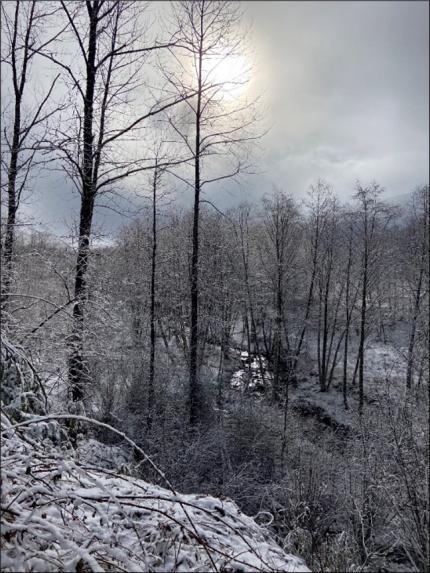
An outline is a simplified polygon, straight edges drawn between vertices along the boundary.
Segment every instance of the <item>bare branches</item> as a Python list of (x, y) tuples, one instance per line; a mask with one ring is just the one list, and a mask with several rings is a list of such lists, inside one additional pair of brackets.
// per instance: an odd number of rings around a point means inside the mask
[(142, 115), (130, 124), (124, 128), (119, 130), (113, 135), (105, 139), (103, 143), (103, 147), (114, 141), (123, 135), (129, 132), (136, 127), (140, 125), (144, 121), (164, 112), (182, 102), (191, 98), (195, 96), (195, 93), (189, 93), (168, 102), (164, 104), (160, 105), (155, 104), (150, 111)]
[(20, 139), (18, 144), (21, 148), (23, 145), (25, 140), (32, 129), (39, 124), (46, 121), (50, 117), (54, 114), (58, 112), (59, 108), (55, 108), (40, 118), (40, 115), (46, 104), (50, 98), (56, 83), (60, 76), (58, 74), (52, 82), (50, 86), (48, 91), (43, 99), (40, 103), (34, 115), (31, 119), (26, 127), (20, 131)]
[(84, 93), (82, 88), (78, 80), (72, 70), (71, 67), (58, 59), (51, 54), (44, 53), (41, 49), (32, 49), (33, 54), (38, 54), (64, 69), (72, 79), (74, 85), (78, 90), (83, 100), (85, 98)]
[(84, 59), (86, 65), (88, 63), (86, 50), (83, 44), (83, 41), (79, 32), (75, 24), (74, 17), (70, 13), (64, 0), (60, 0), (63, 9), (66, 15), (70, 25), (72, 28), (79, 46), (81, 54)]
[[(40, 38), (39, 27), (43, 18), (47, 16), (39, 7), (35, 1), (24, 3), (16, 0), (13, 18), (2, 4), (2, 16), (7, 32), (7, 52), (3, 59), (11, 66), (11, 78), (13, 90), (13, 114), (11, 120), (10, 133), (8, 133), (9, 126), (5, 124), (4, 137), (9, 153), (7, 166), (3, 159), (7, 176), (7, 219), (3, 253), (4, 272), (2, 284), (2, 309), (6, 308), (10, 286), (14, 258), (16, 217), (23, 191), (27, 183), (31, 169), (35, 164), (35, 155), (38, 150), (40, 139), (40, 127), (60, 109), (55, 107), (50, 110), (46, 111), (47, 106), (50, 101), (58, 76), (52, 82), (49, 88), (36, 109), (35, 113), (26, 121), (24, 114), (25, 97), (27, 90), (32, 56), (34, 55), (34, 46)], [(28, 150), (25, 143), (30, 134), (36, 139)], [(52, 36), (43, 43), (46, 47), (53, 39)]]

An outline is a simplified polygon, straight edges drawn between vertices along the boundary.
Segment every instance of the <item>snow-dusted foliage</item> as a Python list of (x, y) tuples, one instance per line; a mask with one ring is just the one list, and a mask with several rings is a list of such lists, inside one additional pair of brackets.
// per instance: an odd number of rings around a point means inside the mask
[(52, 445), (44, 445), (29, 438), (24, 428), (13, 429), (9, 419), (2, 414), (2, 534), (2, 571), (21, 571), (266, 571), (305, 572), (310, 571), (300, 559), (284, 553), (271, 538), (267, 531), (241, 512), (233, 501), (198, 495), (182, 495), (112, 471), (81, 463), (77, 459)]
[(0, 367), (1, 379), (0, 395), (2, 404), (8, 413), (18, 420), (22, 419), (25, 413), (31, 413), (39, 415), (44, 415), (47, 411), (47, 402), (43, 387), (36, 372), (30, 362), (21, 348), (12, 344), (3, 334), (1, 337), (1, 363)]
[[(3, 334), (1, 340), (0, 387), (1, 406), (10, 418), (19, 422), (36, 416), (46, 416), (49, 408), (43, 384), (31, 362), (22, 348), (11, 343)], [(33, 438), (40, 440), (50, 439), (54, 444), (63, 441), (67, 441), (67, 436), (63, 428), (54, 420), (48, 420), (31, 426), (30, 428)]]

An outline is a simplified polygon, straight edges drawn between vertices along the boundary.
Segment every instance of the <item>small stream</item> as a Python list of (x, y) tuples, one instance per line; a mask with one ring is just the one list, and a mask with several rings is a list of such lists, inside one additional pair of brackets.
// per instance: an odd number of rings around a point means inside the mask
[[(290, 407), (304, 419), (309, 419), (320, 424), (322, 428), (329, 428), (344, 437), (351, 432), (351, 423), (350, 414), (345, 412), (343, 405), (343, 399), (342, 394), (333, 388), (331, 392), (321, 393), (317, 379), (313, 375), (301, 379), (299, 387), (290, 387)], [(271, 391), (273, 379), (273, 375), (266, 357), (261, 354), (261, 366), (258, 354), (231, 348), (231, 355), (239, 358), (240, 364), (233, 372), (230, 379), (230, 385), (232, 389), (242, 392), (247, 392), (255, 397), (261, 397)], [(262, 366), (264, 376), (264, 383), (261, 373)]]

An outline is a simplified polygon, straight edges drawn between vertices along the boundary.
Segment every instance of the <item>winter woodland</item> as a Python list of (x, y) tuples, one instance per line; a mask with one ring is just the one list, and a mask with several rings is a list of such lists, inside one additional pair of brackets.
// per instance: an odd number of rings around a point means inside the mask
[[(347, 199), (316, 173), (314, 183), (300, 196), (295, 189), (269, 187), (258, 200), (247, 200), (246, 184), (257, 170), (257, 158), (268, 129), (259, 96), (246, 87), (253, 79), (244, 54), (253, 36), (243, 23), (243, 4), (210, 0), (182, 1), (149, 6), (132, 0), (44, 1), (6, 1), (1, 4), (2, 128), (1, 414), (2, 418), (1, 567), (5, 571), (426, 571), (429, 565), (428, 430), (429, 348), (429, 186), (420, 180), (400, 205), (387, 200), (383, 185), (364, 172)], [(68, 218), (69, 233), (62, 236), (33, 224), (28, 215), (35, 187), (61, 180), (79, 206)], [(241, 202), (229, 209), (217, 203), (215, 189), (228, 182), (239, 182)], [(104, 208), (122, 216), (121, 228), (107, 236), (97, 226), (97, 215)], [(192, 199), (188, 205), (180, 200), (185, 189)]]

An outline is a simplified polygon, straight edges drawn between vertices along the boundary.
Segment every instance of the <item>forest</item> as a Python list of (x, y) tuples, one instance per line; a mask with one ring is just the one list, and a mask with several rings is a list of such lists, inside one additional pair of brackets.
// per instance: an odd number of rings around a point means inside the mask
[[(2, 58), (1, 369), (2, 458), (1, 529), (2, 571), (381, 571), (427, 571), (429, 566), (429, 184), (418, 180), (402, 202), (391, 201), (383, 185), (365, 171), (346, 194), (316, 173), (310, 188), (298, 190), (272, 185), (257, 198), (247, 193), (268, 128), (261, 99), (250, 86), (255, 81), (244, 54), (253, 32), (244, 29), (242, 3), (207, 0), (147, 4), (130, 0), (42, 1), (9, 0), (1, 3)], [(33, 197), (53, 180), (77, 201), (77, 212), (68, 214), (69, 233), (62, 235), (36, 226), (27, 215)], [(240, 184), (240, 200), (234, 207), (220, 205), (211, 190), (228, 183)], [(117, 231), (101, 233), (97, 218), (103, 209), (121, 217)]]

